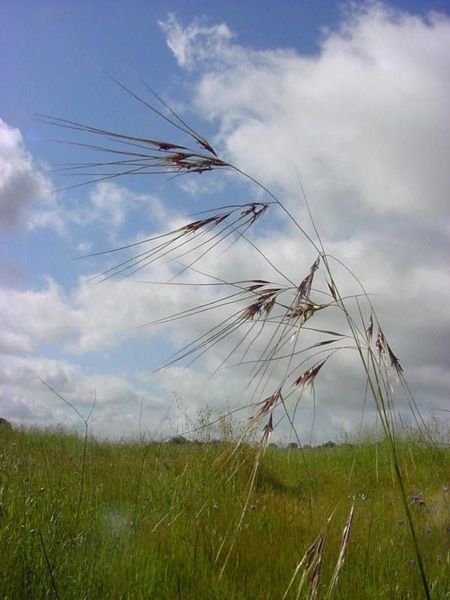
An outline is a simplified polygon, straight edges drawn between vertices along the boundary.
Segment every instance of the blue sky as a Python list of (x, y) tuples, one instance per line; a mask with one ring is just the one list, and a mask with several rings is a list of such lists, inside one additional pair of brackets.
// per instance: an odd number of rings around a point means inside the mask
[[(447, 341), (450, 325), (447, 297), (450, 289), (447, 261), (449, 247), (447, 158), (450, 144), (448, 119), (450, 24), (447, 2), (338, 3), (334, 2), (137, 2), (0, 2), (0, 70), (3, 92), (0, 98), (0, 248), (4, 259), (0, 268), (0, 302), (6, 323), (0, 335), (0, 410), (16, 423), (46, 425), (77, 422), (71, 411), (39, 382), (41, 378), (84, 411), (97, 394), (95, 431), (103, 435), (136, 435), (142, 406), (143, 428), (151, 433), (163, 418), (166, 431), (183, 430), (185, 417), (172, 406), (178, 397), (192, 418), (207, 405), (218, 412), (248, 402), (244, 391), (249, 372), (227, 368), (209, 377), (233, 345), (233, 339), (187, 369), (177, 365), (151, 376), (151, 372), (175, 349), (218, 321), (210, 315), (164, 329), (139, 326), (213, 297), (200, 288), (150, 285), (141, 282), (173, 278), (177, 264), (161, 263), (129, 279), (94, 286), (88, 280), (100, 269), (113, 265), (111, 256), (74, 261), (76, 256), (125, 244), (185, 223), (187, 215), (211, 206), (261, 200), (261, 192), (236, 178), (216, 173), (171, 180), (164, 176), (126, 178), (58, 191), (81, 180), (50, 172), (52, 163), (85, 161), (84, 149), (50, 141), (54, 138), (92, 143), (91, 139), (37, 122), (34, 113), (44, 113), (115, 131), (179, 141), (180, 134), (146, 109), (105, 75), (105, 71), (137, 93), (150, 97), (139, 78), (147, 82), (198, 130), (209, 137), (224, 156), (274, 190), (300, 220), (307, 219), (297, 180), (304, 186), (327, 247), (361, 276), (395, 344), (424, 415), (443, 418), (450, 385)], [(353, 430), (361, 420), (361, 383), (354, 360), (343, 354), (329, 368), (316, 392), (320, 398), (314, 434), (317, 441)], [(253, 241), (293, 278), (302, 278), (315, 256), (274, 210), (253, 231)], [(228, 278), (275, 276), (254, 251), (244, 252), (239, 242), (226, 251), (214, 252), (197, 266)], [(299, 416), (298, 429), (305, 437), (311, 428), (313, 400), (305, 397)], [(355, 287), (344, 272), (338, 274), (352, 294)], [(186, 281), (200, 283), (199, 274), (189, 273)], [(280, 425), (280, 438), (289, 435)]]

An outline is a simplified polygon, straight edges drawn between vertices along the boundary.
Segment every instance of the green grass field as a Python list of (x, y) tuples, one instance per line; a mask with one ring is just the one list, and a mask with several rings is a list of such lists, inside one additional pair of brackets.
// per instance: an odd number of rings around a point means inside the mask
[[(83, 440), (64, 432), (0, 431), (0, 599), (5, 600), (52, 598), (69, 599), (281, 599), (301, 558), (319, 535), (324, 534), (317, 598), (325, 598), (340, 551), (342, 533), (354, 498), (354, 517), (349, 538), (347, 555), (331, 599), (420, 599), (423, 595), (413, 547), (386, 445), (369, 441), (327, 449), (290, 450), (270, 447), (262, 458), (247, 504), (248, 486), (258, 449), (246, 446), (232, 453), (232, 444), (170, 444), (108, 443), (90, 439), (84, 448)], [(433, 599), (450, 598), (450, 450), (409, 440), (398, 444), (406, 487)], [(296, 598), (301, 568), (286, 598)], [(299, 597), (306, 598), (311, 589), (309, 573)]]

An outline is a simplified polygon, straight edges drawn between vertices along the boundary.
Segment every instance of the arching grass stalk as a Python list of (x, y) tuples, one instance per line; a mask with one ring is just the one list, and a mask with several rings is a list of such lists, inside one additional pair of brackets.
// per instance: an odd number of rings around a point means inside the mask
[[(387, 353), (392, 366), (403, 381), (402, 369), (398, 360), (393, 353), (386, 341), (379, 325), (377, 340), (378, 357), (375, 356), (370, 344), (373, 333), (373, 316), (375, 310), (363, 286), (357, 277), (355, 277), (367, 299), (371, 310), (370, 324), (367, 333), (366, 347), (367, 351), (365, 356), (360, 340), (360, 335), (341, 295), (331, 270), (326, 252), (314, 220), (305, 194), (304, 193), (307, 207), (320, 248), (319, 253), (329, 278), (328, 286), (333, 297), (344, 314), (352, 336), (355, 342), (357, 352), (365, 372), (368, 385), (372, 394), (385, 436), (388, 441), (393, 465), (406, 517), (410, 531), (425, 596), (427, 600), (431, 600), (431, 595), (423, 561), (422, 553), (419, 545), (415, 528), (408, 502), (396, 446), (393, 406), (388, 407), (383, 389), (386, 385), (382, 386), (381, 364)], [(280, 200), (268, 189), (257, 180), (236, 167), (237, 171), (257, 185), (271, 197), (274, 202), (278, 205), (314, 248), (318, 251), (318, 246), (300, 225)]]
[[(141, 241), (89, 255), (94, 256), (110, 252), (123, 254), (125, 258), (96, 277), (100, 280), (128, 277), (160, 261), (171, 264), (182, 261), (182, 269), (170, 280), (170, 284), (187, 272), (202, 273), (194, 266), (210, 252), (238, 241), (249, 244), (283, 283), (258, 277), (243, 281), (229, 281), (213, 276), (211, 286), (227, 284), (234, 291), (159, 320), (160, 323), (195, 317), (206, 311), (230, 309), (231, 313), (165, 361), (165, 367), (188, 360), (190, 365), (224, 341), (232, 341), (232, 350), (228, 352), (219, 367), (227, 366), (232, 356), (238, 364), (252, 363), (248, 386), (252, 391), (253, 414), (248, 427), (264, 426), (263, 442), (267, 442), (276, 414), (284, 413), (291, 424), (303, 391), (313, 385), (331, 359), (350, 345), (338, 343), (344, 338), (351, 339), (358, 356), (386, 438), (411, 535), (425, 598), (431, 599), (429, 587), (411, 513), (409, 509), (396, 443), (395, 408), (391, 379), (395, 376), (406, 387), (401, 365), (386, 339), (371, 301), (359, 279), (346, 267), (361, 288), (368, 314), (364, 316), (359, 296), (346, 296), (341, 293), (331, 266), (331, 261), (342, 262), (326, 252), (306, 199), (306, 204), (317, 240), (313, 239), (281, 200), (261, 182), (221, 157), (209, 141), (191, 127), (146, 86), (164, 107), (160, 110), (112, 78), (118, 85), (135, 99), (167, 122), (186, 138), (187, 142), (176, 142), (123, 134), (60, 118), (39, 116), (46, 123), (91, 136), (101, 141), (91, 144), (70, 142), (103, 157), (109, 153), (111, 160), (98, 159), (76, 164), (58, 166), (57, 171), (86, 177), (85, 181), (74, 186), (108, 180), (127, 175), (169, 174), (174, 177), (217, 171), (230, 171), (256, 185), (269, 199), (265, 202), (250, 202), (206, 209), (201, 217), (169, 232), (157, 233)], [(248, 233), (272, 208), (278, 208), (314, 251), (316, 259), (297, 284), (248, 237)], [(316, 323), (319, 314), (335, 309), (341, 316), (347, 331), (325, 330)], [(250, 479), (245, 504), (222, 572), (231, 553), (256, 476), (260, 458), (258, 454)], [(301, 347), (306, 330), (325, 336), (317, 343)], [(317, 274), (321, 270), (327, 287), (317, 288)], [(320, 572), (321, 544), (317, 540), (316, 566)], [(351, 303), (356, 301), (358, 322), (352, 315)], [(257, 355), (254, 361), (246, 360), (251, 351)], [(296, 396), (298, 400), (292, 407), (287, 403)], [(330, 594), (337, 582), (337, 574), (330, 588)]]

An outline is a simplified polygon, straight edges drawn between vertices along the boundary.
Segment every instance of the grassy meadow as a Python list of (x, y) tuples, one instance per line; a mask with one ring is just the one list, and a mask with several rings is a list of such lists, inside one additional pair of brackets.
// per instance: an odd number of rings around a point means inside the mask
[[(285, 597), (351, 599), (422, 599), (423, 593), (411, 538), (386, 443), (367, 439), (333, 448), (291, 449), (269, 447), (263, 456), (257, 446), (235, 446), (223, 443), (182, 444), (125, 442), (116, 443), (80, 438), (64, 431), (0, 431), (0, 598), (4, 600), (52, 598), (69, 599), (243, 599), (282, 599), (299, 563), (304, 559)], [(396, 444), (432, 597), (440, 600), (450, 597), (450, 451), (448, 447), (425, 444), (412, 436)], [(330, 594), (329, 585), (343, 545), (344, 549), (338, 580)], [(342, 535), (354, 502), (353, 520), (345, 542)], [(303, 574), (304, 585), (298, 593)]]

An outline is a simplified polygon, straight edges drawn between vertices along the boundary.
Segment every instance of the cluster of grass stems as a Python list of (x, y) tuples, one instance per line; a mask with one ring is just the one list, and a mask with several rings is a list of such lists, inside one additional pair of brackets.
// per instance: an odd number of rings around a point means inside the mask
[[(219, 368), (234, 360), (237, 365), (249, 364), (250, 402), (243, 408), (252, 411), (241, 438), (222, 455), (215, 457), (221, 465), (222, 475), (238, 463), (243, 439), (252, 431), (263, 430), (259, 448), (251, 452), (254, 464), (248, 473), (244, 496), (233, 496), (235, 483), (223, 488), (227, 494), (229, 531), (221, 533), (220, 550), (216, 547), (208, 549), (189, 534), (183, 543), (183, 533), (176, 534), (180, 543), (202, 553), (202, 569), (206, 569), (211, 582), (229, 576), (229, 586), (239, 561), (251, 561), (241, 553), (246, 543), (251, 548), (259, 547), (262, 555), (275, 543), (282, 563), (275, 565), (272, 559), (266, 566), (277, 582), (289, 563), (292, 570), (283, 593), (272, 590), (273, 595), (241, 597), (347, 597), (340, 588), (346, 556), (352, 543), (357, 544), (355, 522), (365, 531), (361, 509), (347, 486), (353, 479), (359, 455), (354, 456), (348, 481), (339, 486), (334, 482), (328, 498), (317, 493), (315, 483), (319, 478), (314, 454), (306, 458), (308, 510), (303, 506), (296, 494), (282, 495), (283, 510), (293, 532), (288, 534), (283, 527), (265, 540), (254, 530), (255, 542), (249, 541), (249, 508), (254, 502), (262, 466), (267, 459), (265, 453), (275, 426), (282, 419), (287, 419), (295, 432), (296, 411), (305, 393), (314, 393), (315, 382), (337, 354), (350, 350), (356, 353), (365, 377), (367, 392), (375, 406), (384, 437), (383, 457), (389, 454), (392, 473), (398, 487), (394, 510), (402, 508), (424, 597), (432, 599), (431, 582), (408, 496), (407, 479), (401, 458), (402, 446), (397, 435), (398, 421), (394, 389), (399, 385), (406, 391), (418, 430), (431, 443), (429, 434), (406, 383), (402, 367), (383, 330), (371, 301), (357, 277), (347, 269), (360, 288), (360, 294), (346, 297), (333, 274), (336, 266), (345, 267), (339, 259), (327, 253), (305, 200), (314, 235), (309, 234), (281, 199), (254, 178), (223, 158), (208, 140), (192, 128), (147, 86), (158, 106), (142, 98), (117, 81), (119, 86), (175, 129), (187, 142), (161, 140), (119, 133), (59, 118), (40, 115), (40, 119), (52, 125), (91, 136), (95, 143), (71, 142), (97, 154), (93, 161), (57, 166), (56, 170), (85, 177), (77, 186), (133, 175), (168, 174), (173, 177), (184, 177), (216, 171), (227, 171), (245, 179), (258, 189), (260, 200), (205, 209), (193, 219), (172, 231), (156, 234), (140, 241), (89, 256), (124, 252), (124, 258), (97, 275), (98, 281), (129, 277), (160, 261), (183, 264), (177, 275), (179, 285), (193, 285), (184, 281), (181, 275), (196, 273), (207, 278), (213, 291), (224, 290), (223, 294), (153, 323), (169, 323), (215, 311), (226, 311), (227, 317), (176, 352), (163, 366), (171, 366), (180, 363), (190, 365), (225, 341), (231, 344)], [(252, 241), (248, 232), (272, 211), (278, 211), (315, 255), (311, 267), (294, 281)], [(258, 253), (276, 279), (256, 277), (246, 280), (229, 281), (200, 270), (201, 260), (216, 248), (226, 248), (237, 242), (245, 244)], [(125, 510), (131, 525), (126, 540), (141, 538), (143, 531), (157, 532), (154, 518), (142, 529), (148, 517), (143, 511), (141, 488), (131, 515)], [(180, 504), (194, 510), (198, 535), (206, 535), (200, 516), (212, 509), (205, 487), (202, 509), (183, 488), (184, 499), (170, 500), (170, 507)], [(88, 422), (85, 420), (86, 432), (79, 493), (74, 522), (76, 531), (81, 518), (85, 481)], [(327, 549), (333, 523), (341, 518), (342, 528), (333, 572)], [(366, 556), (363, 581), (366, 597), (382, 598), (383, 576), (378, 579), (379, 591), (372, 597), (368, 589), (373, 558)], [(339, 327), (329, 329), (321, 327), (321, 316), (331, 312)], [(373, 514), (379, 507), (374, 499), (371, 508), (369, 539), (380, 526)], [(149, 448), (144, 460), (167, 460), (159, 447)], [(305, 520), (319, 528), (304, 548)], [(193, 475), (190, 468), (166, 489), (177, 489)], [(281, 460), (280, 468), (301, 468), (297, 459)], [(320, 336), (318, 342), (301, 345), (311, 332)], [(165, 520), (183, 522), (175, 510)], [(148, 464), (139, 479), (141, 486), (148, 476)], [(103, 452), (105, 447), (92, 445), (90, 453)], [(370, 541), (364, 554), (378, 551)], [(232, 513), (238, 505), (240, 510), (237, 520)], [(158, 533), (157, 548), (165, 544)], [(178, 564), (181, 573), (186, 573), (186, 567)], [(370, 490), (376, 498), (376, 485)], [(403, 564), (402, 573), (411, 569)], [(286, 543), (287, 553), (279, 546)], [(99, 519), (95, 514), (84, 518)], [(299, 557), (294, 566), (292, 556)]]

